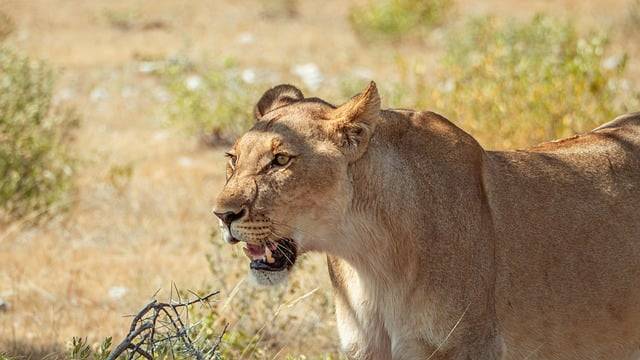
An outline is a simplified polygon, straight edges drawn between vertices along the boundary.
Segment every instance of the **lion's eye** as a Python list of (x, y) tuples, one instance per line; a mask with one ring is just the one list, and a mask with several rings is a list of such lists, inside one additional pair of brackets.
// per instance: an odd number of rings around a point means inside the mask
[(229, 158), (229, 165), (233, 168), (235, 169), (236, 166), (237, 156), (234, 155), (229, 153), (224, 154)]
[(274, 165), (280, 166), (284, 166), (288, 164), (291, 159), (291, 157), (283, 154), (277, 154), (274, 159), (273, 162)]

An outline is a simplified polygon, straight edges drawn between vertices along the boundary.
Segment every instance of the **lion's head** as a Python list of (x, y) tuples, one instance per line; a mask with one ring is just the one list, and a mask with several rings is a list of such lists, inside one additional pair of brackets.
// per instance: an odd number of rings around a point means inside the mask
[(244, 251), (251, 260), (250, 267), (258, 282), (271, 285), (284, 278), (300, 253), (311, 250), (330, 251), (336, 246), (332, 231), (340, 223), (348, 208), (352, 197), (352, 187), (348, 171), (349, 165), (363, 155), (375, 130), (380, 110), (380, 99), (373, 81), (365, 91), (338, 107), (316, 98), (305, 98), (300, 90), (290, 85), (280, 85), (266, 91), (255, 107), (256, 124), (239, 139), (228, 153), (227, 180), (216, 201), (214, 211), (219, 218), (224, 240), (229, 243), (246, 242)]

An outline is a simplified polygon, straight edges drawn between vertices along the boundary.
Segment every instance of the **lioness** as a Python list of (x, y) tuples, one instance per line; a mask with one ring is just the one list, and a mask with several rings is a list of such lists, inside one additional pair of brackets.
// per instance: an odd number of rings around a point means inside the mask
[(352, 359), (638, 359), (640, 355), (640, 113), (622, 116), (588, 133), (563, 140), (546, 143), (524, 151), (485, 151), (472, 137), (436, 113), (405, 110), (381, 110), (379, 94), (373, 81), (365, 91), (338, 107), (317, 98), (306, 98), (295, 86), (281, 85), (266, 91), (255, 107), (256, 124), (236, 142), (228, 154), (227, 181), (214, 206), (227, 243), (245, 242), (252, 272), (263, 284), (280, 281), (302, 253), (309, 251), (326, 252), (334, 291), (341, 347)]

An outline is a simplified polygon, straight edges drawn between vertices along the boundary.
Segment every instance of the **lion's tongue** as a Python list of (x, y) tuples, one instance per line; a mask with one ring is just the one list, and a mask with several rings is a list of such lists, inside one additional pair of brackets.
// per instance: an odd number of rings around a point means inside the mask
[(248, 244), (247, 244), (245, 248), (243, 248), (244, 251), (247, 257), (248, 257), (252, 260), (256, 260), (263, 259), (265, 255), (265, 250), (263, 246), (262, 245)]
[(247, 257), (248, 257), (252, 260), (263, 260), (270, 264), (274, 262), (271, 249), (262, 245), (248, 244), (243, 249)]

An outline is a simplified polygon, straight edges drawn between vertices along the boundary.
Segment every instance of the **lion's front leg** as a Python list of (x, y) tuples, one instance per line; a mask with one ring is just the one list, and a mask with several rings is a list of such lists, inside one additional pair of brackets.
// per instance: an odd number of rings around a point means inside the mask
[(441, 360), (498, 360), (502, 359), (500, 348), (491, 343), (477, 343), (470, 341), (452, 348), (449, 347), (445, 350), (439, 347), (425, 343), (423, 340), (417, 340), (411, 341), (406, 341), (401, 344), (394, 343), (392, 347), (392, 360), (414, 360), (418, 359)]
[(341, 298), (336, 295), (336, 311), (338, 332), (342, 351), (351, 359), (358, 360), (387, 360), (391, 358), (390, 345), (389, 338), (381, 323), (373, 318), (368, 318), (368, 314), (357, 313), (354, 309)]
[(441, 360), (499, 360), (503, 359), (503, 343), (501, 337), (496, 336), (489, 328), (487, 332), (477, 328), (471, 328), (467, 329), (461, 329), (462, 331), (455, 339), (447, 337), (446, 340), (439, 344), (428, 343), (424, 339), (414, 338), (392, 339), (392, 360), (411, 360), (418, 359)]
[(333, 283), (338, 332), (342, 349), (350, 359), (359, 360), (386, 360), (391, 359), (391, 349), (389, 336), (385, 329), (375, 305), (365, 298), (361, 285), (357, 276), (349, 266), (341, 260), (328, 257), (329, 272)]

